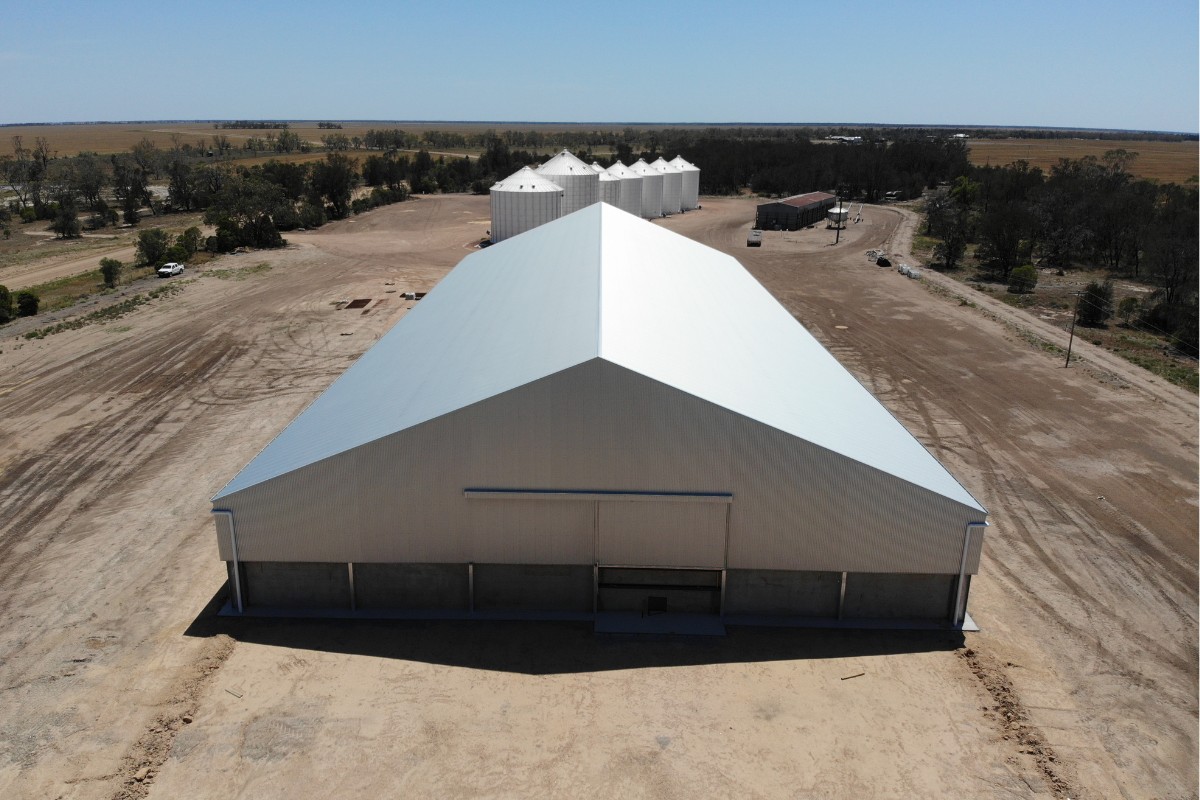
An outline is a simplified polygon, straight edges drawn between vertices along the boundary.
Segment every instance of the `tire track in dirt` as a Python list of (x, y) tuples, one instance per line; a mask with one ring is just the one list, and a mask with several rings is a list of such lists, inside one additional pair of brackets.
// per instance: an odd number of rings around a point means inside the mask
[[(238, 346), (226, 336), (217, 336), (209, 340), (196, 339), (162, 343), (156, 338), (135, 357), (97, 374), (93, 392), (107, 393), (117, 389), (140, 396), (129, 410), (107, 415), (56, 437), (49, 446), (16, 462), (0, 474), (0, 518), (7, 519), (7, 528), (0, 540), (0, 613), (8, 612), (13, 584), (37, 565), (39, 556), (69, 527), (77, 515), (125, 480), (148, 460), (146, 449), (165, 447), (171, 437), (155, 436), (155, 429), (176, 411), (176, 401), (189, 389), (191, 381), (208, 381), (214, 373), (228, 365)], [(40, 392), (19, 392), (8, 403), (37, 405), (52, 402), (60, 388), (52, 384)], [(62, 521), (30, 542), (32, 532), (64, 504), (68, 506)], [(162, 366), (168, 356), (176, 368), (164, 373)], [(88, 487), (82, 494), (74, 489), (81, 484)], [(92, 475), (104, 475), (99, 480), (85, 481)]]

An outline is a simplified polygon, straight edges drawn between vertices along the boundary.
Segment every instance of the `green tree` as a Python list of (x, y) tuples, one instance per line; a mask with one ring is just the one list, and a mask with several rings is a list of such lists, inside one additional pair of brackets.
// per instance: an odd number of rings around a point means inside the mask
[(16, 305), (17, 315), (21, 317), (27, 317), (37, 315), (40, 301), (37, 295), (28, 291), (20, 291), (16, 297)]
[(111, 180), (104, 160), (97, 154), (90, 152), (81, 153), (72, 160), (72, 187), (79, 195), (87, 206), (93, 210), (99, 211), (103, 203), (102, 193)]
[(162, 262), (171, 244), (171, 236), (164, 230), (157, 228), (154, 228), (139, 232), (136, 248), (139, 264), (155, 266)]
[(992, 203), (980, 216), (978, 227), (979, 245), (977, 256), (981, 264), (985, 266), (995, 278), (1001, 281), (1008, 281), (1010, 273), (1028, 254), (1028, 239), (1032, 232), (1033, 220), (1022, 201), (1004, 201)]
[(216, 226), (215, 251), (226, 252), (243, 245), (261, 248), (282, 247), (285, 243), (274, 220), (285, 217), (292, 208), (292, 204), (284, 195), (281, 189), (258, 174), (229, 176), (205, 213), (204, 222)]
[(123, 265), (120, 260), (112, 258), (102, 258), (99, 263), (100, 270), (102, 275), (105, 286), (109, 288), (115, 288), (119, 280)]
[(55, 212), (49, 228), (64, 239), (77, 238), (81, 235), (81, 224), (78, 218), (78, 213), (74, 196), (70, 191), (63, 191), (58, 195)]
[(967, 210), (961, 207), (954, 207), (942, 223), (943, 227), (941, 234), (942, 239), (934, 248), (933, 255), (944, 270), (953, 270), (957, 268), (965, 254), (969, 236), (969, 218)]
[(5, 285), (0, 285), (0, 324), (5, 324), (11, 320), (13, 313), (13, 299), (10, 291)]
[(121, 205), (125, 222), (134, 226), (138, 220), (138, 211), (142, 206), (150, 201), (150, 193), (148, 187), (149, 175), (130, 154), (118, 154), (112, 156), (111, 161), (113, 169), (113, 193)]
[(191, 259), (200, 247), (202, 233), (198, 227), (193, 226), (186, 229), (177, 239), (176, 246), (181, 247), (185, 255), (183, 261)]
[(342, 153), (329, 153), (325, 159), (314, 166), (311, 177), (311, 188), (314, 195), (326, 201), (328, 214), (331, 219), (343, 219), (349, 215), (351, 195), (358, 177), (351, 159)]
[(1112, 281), (1098, 282), (1094, 281), (1089, 283), (1079, 298), (1078, 315), (1078, 324), (1089, 327), (1100, 327), (1112, 316), (1113, 294), (1113, 286)]
[(1037, 284), (1038, 280), (1038, 271), (1031, 263), (1016, 267), (1012, 270), (1009, 277), (1008, 291), (1014, 293), (1028, 293), (1033, 291)]

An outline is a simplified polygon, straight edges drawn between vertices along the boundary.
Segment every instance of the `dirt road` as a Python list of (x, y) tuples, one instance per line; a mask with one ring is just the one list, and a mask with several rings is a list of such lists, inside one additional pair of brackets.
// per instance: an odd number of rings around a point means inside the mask
[[(596, 640), (586, 629), (558, 625), (272, 622), (213, 619), (209, 604), (223, 584), (206, 500), (406, 310), (401, 291), (429, 289), (489, 226), (486, 197), (427, 197), (294, 236), (289, 250), (222, 258), (171, 296), (114, 321), (29, 342), (0, 338), (0, 520), (0, 795), (11, 797), (299, 797), (347, 791), (378, 795), (668, 797), (712, 795), (855, 797), (972, 796), (1192, 797), (1196, 795), (1197, 419), (1194, 399), (1083, 349), (1090, 368), (1067, 370), (1003, 319), (867, 262), (866, 248), (904, 241), (896, 212), (875, 208), (833, 248), (831, 232), (770, 233), (759, 251), (743, 246), (751, 201), (705, 199), (703, 210), (657, 223), (734, 254), (945, 463), (993, 513), (981, 576), (973, 585), (972, 612), (985, 630), (961, 642), (944, 636), (735, 630), (717, 642)], [(370, 297), (366, 310), (338, 311), (335, 301)]]

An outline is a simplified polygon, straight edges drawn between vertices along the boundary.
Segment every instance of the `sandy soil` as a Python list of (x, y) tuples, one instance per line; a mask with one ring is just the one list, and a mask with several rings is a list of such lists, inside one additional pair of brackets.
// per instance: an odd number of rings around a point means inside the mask
[[(986, 504), (993, 518), (970, 608), (984, 632), (961, 636), (734, 629), (721, 640), (598, 639), (581, 626), (229, 621), (211, 615), (224, 581), (206, 500), (407, 309), (398, 292), (429, 289), (488, 227), (486, 197), (421, 198), (297, 236), (287, 251), (222, 258), (183, 282), (183, 290), (114, 321), (31, 341), (0, 338), (0, 797), (308, 797), (340, 791), (411, 796), (848, 797), (1195, 797), (1197, 792), (1197, 418), (1195, 398), (1083, 343), (1084, 365), (1067, 370), (1036, 343), (1061, 334), (1002, 304), (963, 306), (927, 271), (921, 283), (874, 266), (863, 255), (869, 247), (903, 250), (912, 222), (895, 210), (870, 208), (834, 248), (832, 232), (768, 233), (762, 249), (744, 247), (753, 201), (707, 199), (702, 210), (659, 223), (735, 255)], [(336, 300), (372, 298), (366, 311), (337, 311)]]

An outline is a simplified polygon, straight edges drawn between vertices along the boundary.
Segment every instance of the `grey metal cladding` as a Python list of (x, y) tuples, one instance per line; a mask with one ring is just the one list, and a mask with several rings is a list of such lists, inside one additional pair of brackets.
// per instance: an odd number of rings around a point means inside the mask
[[(226, 496), (220, 502), (235, 513), (240, 558), (245, 561), (291, 561), (591, 564), (595, 558), (592, 502), (518, 502), (469, 499), (462, 494), (467, 487), (620, 491), (731, 492), (728, 566), (732, 568), (942, 574), (958, 573), (965, 524), (986, 518), (980, 511), (606, 361), (595, 359)], [(679, 528), (676, 553), (688, 553), (689, 531)], [(968, 557), (968, 572), (978, 571), (979, 546)]]

